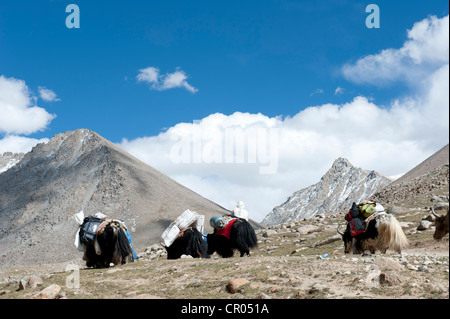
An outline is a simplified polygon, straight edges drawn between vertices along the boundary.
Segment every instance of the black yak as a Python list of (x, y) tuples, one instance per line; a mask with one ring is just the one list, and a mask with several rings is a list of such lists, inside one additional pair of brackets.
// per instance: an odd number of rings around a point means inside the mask
[(207, 234), (208, 252), (210, 255), (216, 252), (224, 258), (232, 257), (234, 253), (234, 249), (237, 249), (240, 253), (241, 258), (245, 254), (250, 255), (250, 249), (256, 247), (257, 247), (257, 239), (256, 234), (249, 222), (244, 219), (236, 218), (231, 220), (223, 230), (214, 229), (214, 234)]
[(434, 240), (441, 240), (445, 235), (449, 233), (449, 208), (447, 208), (447, 214), (445, 215), (439, 215), (434, 211), (434, 207), (432, 207), (432, 214), (436, 217), (435, 222), (435, 232), (433, 236)]
[(344, 250), (346, 254), (352, 252), (356, 254), (362, 253), (366, 250), (373, 254), (377, 250), (381, 251), (381, 253), (385, 253), (389, 248), (399, 253), (408, 245), (408, 241), (397, 219), (392, 215), (384, 213), (382, 214), (378, 214), (371, 219), (367, 226), (366, 230), (362, 233), (356, 236), (351, 235), (350, 223), (348, 223), (345, 232), (339, 231), (339, 225), (337, 231), (341, 235), (344, 242)]
[(84, 254), (83, 258), (86, 262), (86, 267), (103, 268), (108, 268), (112, 262), (115, 265), (124, 264), (128, 261), (133, 261), (133, 251), (126, 233), (126, 226), (120, 220), (105, 220), (98, 228), (93, 242), (85, 246)]
[(166, 247), (167, 255), (167, 259), (177, 259), (183, 255), (189, 255), (195, 258), (209, 258), (207, 250), (207, 244), (202, 235), (195, 227), (190, 227), (183, 232), (181, 236), (176, 239), (169, 247)]

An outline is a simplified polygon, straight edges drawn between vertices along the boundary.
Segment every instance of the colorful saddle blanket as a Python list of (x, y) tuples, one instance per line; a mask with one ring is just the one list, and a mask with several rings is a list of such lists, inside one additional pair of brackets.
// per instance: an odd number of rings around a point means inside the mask
[(228, 220), (228, 221), (226, 225), (223, 229), (216, 229), (216, 235), (220, 235), (224, 236), (228, 239), (230, 238), (230, 234), (232, 226), (238, 219), (236, 218), (235, 218)]

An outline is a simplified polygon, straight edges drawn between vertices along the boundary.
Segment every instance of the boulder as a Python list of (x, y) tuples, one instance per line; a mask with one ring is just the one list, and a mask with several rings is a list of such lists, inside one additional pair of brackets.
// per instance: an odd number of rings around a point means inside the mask
[(378, 266), (380, 270), (403, 270), (404, 268), (400, 263), (391, 258), (387, 257), (378, 257), (374, 260), (374, 264)]
[(299, 235), (306, 235), (306, 234), (319, 231), (321, 229), (317, 226), (311, 225), (308, 225), (304, 226), (297, 228), (297, 232), (301, 234)]
[(28, 284), (30, 287), (31, 288), (35, 288), (39, 285), (42, 285), (44, 283), (42, 279), (39, 276), (33, 275), (29, 277)]
[(52, 285), (51, 285), (42, 290), (33, 296), (33, 299), (55, 299), (58, 295), (61, 289), (61, 286), (54, 284)]
[(263, 231), (262, 236), (265, 237), (269, 237), (278, 233), (274, 230), (270, 229), (267, 229)]
[(338, 234), (336, 234), (334, 235), (329, 237), (321, 241), (317, 242), (312, 245), (311, 244), (311, 248), (324, 245), (329, 244), (336, 241), (342, 240), (342, 236)]
[(387, 207), (386, 212), (393, 215), (398, 215), (403, 214), (407, 212), (407, 209), (402, 207), (392, 205)]
[(247, 279), (243, 278), (236, 278), (229, 280), (229, 281), (227, 285), (227, 290), (231, 293), (233, 294), (239, 291), (241, 287), (249, 283), (249, 282)]
[(425, 220), (421, 220), (421, 221), (418, 227), (417, 226), (417, 230), (421, 230), (420, 231), (429, 229), (431, 227), (432, 223), (432, 222)]

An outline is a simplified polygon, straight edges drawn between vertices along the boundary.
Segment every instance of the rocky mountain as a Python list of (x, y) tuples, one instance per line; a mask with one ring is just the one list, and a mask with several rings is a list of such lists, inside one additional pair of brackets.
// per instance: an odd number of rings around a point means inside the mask
[(271, 226), (314, 216), (320, 214), (334, 213), (349, 209), (353, 202), (358, 202), (369, 198), (378, 190), (393, 182), (391, 180), (374, 171), (370, 171), (355, 167), (346, 159), (342, 158), (338, 158), (327, 172), (318, 183), (293, 193), (285, 202), (275, 208), (266, 216), (262, 222), (263, 225)]
[(123, 218), (130, 229), (134, 246), (137, 250), (158, 242), (161, 234), (170, 223), (186, 209), (193, 210), (205, 215), (205, 227), (209, 230), (209, 218), (215, 215), (222, 215), (229, 211), (181, 185), (162, 173), (139, 160), (94, 132), (84, 129), (57, 134), (47, 143), (38, 144), (16, 164), (0, 174), (0, 269), (4, 266), (24, 265), (63, 262), (73, 259), (80, 260), (82, 255), (73, 244), (78, 225), (70, 218), (81, 210), (87, 215), (93, 215), (99, 211), (111, 218)]
[(12, 167), (22, 159), (24, 155), (23, 153), (18, 153), (6, 152), (2, 154), (0, 154), (0, 174), (5, 171)]
[(377, 201), (393, 205), (401, 204), (428, 205), (427, 200), (434, 195), (449, 195), (449, 144), (448, 144), (413, 168), (401, 177), (382, 189), (375, 193), (372, 198)]
[(445, 164), (449, 164), (449, 143), (435, 153), (430, 156), (396, 180), (389, 185), (390, 186), (401, 185), (399, 184), (405, 183), (415, 178), (425, 175), (438, 168)]

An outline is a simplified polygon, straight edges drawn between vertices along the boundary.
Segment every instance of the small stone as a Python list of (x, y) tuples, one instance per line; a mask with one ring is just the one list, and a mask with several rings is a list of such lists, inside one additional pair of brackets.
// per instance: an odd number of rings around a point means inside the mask
[(61, 286), (54, 284), (53, 284), (44, 289), (33, 296), (33, 299), (55, 299), (56, 297), (59, 293), (61, 289)]
[(278, 233), (274, 230), (268, 229), (264, 231), (262, 235), (264, 236), (262, 237), (269, 237)]
[(401, 276), (394, 273), (386, 272), (379, 274), (380, 283), (383, 284), (394, 285), (402, 283), (405, 280)]
[(429, 271), (428, 267), (424, 266), (419, 266), (418, 269), (419, 271), (424, 272), (429, 272)]
[(247, 279), (243, 278), (234, 278), (229, 281), (227, 287), (228, 291), (233, 294), (239, 291), (241, 287), (250, 282)]
[(264, 293), (260, 293), (257, 298), (258, 299), (271, 299), (271, 297)]
[(392, 215), (398, 215), (406, 213), (406, 208), (401, 207), (397, 206), (389, 206), (388, 208), (387, 206), (386, 212)]
[(421, 230), (420, 231), (429, 229), (431, 227), (432, 223), (432, 222), (425, 220), (421, 220), (421, 221), (418, 227), (417, 226), (417, 230)]
[(310, 233), (319, 231), (321, 229), (317, 226), (311, 225), (307, 225), (305, 226), (304, 226), (297, 228), (297, 232), (301, 235), (305, 235)]
[(160, 244), (154, 244), (151, 246), (147, 248), (151, 251), (157, 251), (163, 248), (162, 247)]
[(418, 268), (413, 265), (409, 263), (406, 265), (407, 269), (412, 270), (418, 270)]
[(281, 291), (282, 289), (282, 287), (278, 286), (273, 286), (275, 287), (271, 287), (270, 291), (271, 293), (275, 293)]
[(28, 283), (30, 287), (31, 288), (35, 288), (39, 285), (42, 285), (43, 283), (43, 281), (39, 276), (33, 275), (29, 278)]
[(310, 290), (309, 293), (312, 294), (322, 291), (327, 288), (325, 285), (318, 283), (317, 283), (313, 285)]
[(17, 290), (19, 291), (21, 290), (25, 290), (28, 286), (28, 278), (23, 278), (19, 281), (19, 285)]
[(387, 257), (378, 257), (374, 260), (374, 264), (378, 266), (380, 270), (403, 270), (403, 266), (398, 262), (391, 258)]
[(68, 299), (66, 293), (64, 291), (60, 291), (55, 297), (55, 299)]

